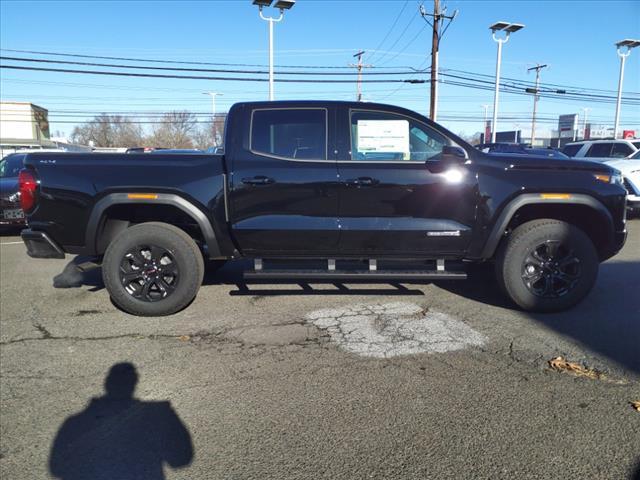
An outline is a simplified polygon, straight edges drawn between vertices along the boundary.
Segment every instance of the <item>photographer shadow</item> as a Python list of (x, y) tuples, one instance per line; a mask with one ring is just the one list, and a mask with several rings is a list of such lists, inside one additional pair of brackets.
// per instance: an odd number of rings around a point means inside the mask
[(60, 428), (52, 445), (49, 461), (49, 470), (54, 477), (66, 480), (131, 480), (135, 479), (164, 480), (164, 464), (174, 468), (188, 467), (193, 458), (193, 446), (189, 432), (168, 401), (149, 402), (136, 399), (133, 395), (138, 378), (135, 367), (130, 363), (119, 363), (112, 366), (105, 380), (105, 392), (103, 396), (91, 399), (87, 407), (81, 412), (66, 419)]

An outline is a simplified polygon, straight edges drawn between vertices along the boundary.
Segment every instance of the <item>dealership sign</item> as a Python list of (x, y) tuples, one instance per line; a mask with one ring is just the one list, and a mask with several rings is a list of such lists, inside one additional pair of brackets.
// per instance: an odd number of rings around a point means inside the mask
[(568, 114), (566, 115), (560, 115), (559, 118), (558, 127), (559, 137), (563, 138), (570, 137), (574, 137), (574, 134), (577, 128), (577, 114)]

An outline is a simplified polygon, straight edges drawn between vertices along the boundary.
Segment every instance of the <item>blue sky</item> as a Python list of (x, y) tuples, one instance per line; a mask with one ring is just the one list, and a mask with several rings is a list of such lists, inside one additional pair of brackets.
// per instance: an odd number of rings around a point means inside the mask
[[(153, 59), (236, 63), (267, 64), (267, 26), (249, 0), (181, 2), (165, 1), (123, 2), (33, 2), (1, 0), (0, 5), (0, 48)], [(460, 11), (441, 42), (440, 69), (468, 71), (492, 76), (495, 71), (496, 46), (487, 27), (498, 19), (525, 24), (526, 28), (514, 34), (503, 50), (502, 76), (532, 81), (535, 76), (526, 70), (538, 62), (551, 66), (542, 72), (542, 82), (608, 91), (605, 96), (616, 92), (620, 64), (613, 43), (625, 38), (640, 38), (640, 2), (633, 1), (443, 1), (449, 12)], [(430, 29), (417, 13), (419, 1), (324, 1), (300, 0), (275, 28), (275, 64), (346, 66), (358, 50), (366, 50), (365, 61), (377, 67), (429, 67)], [(2, 100), (31, 101), (49, 109), (52, 129), (68, 134), (75, 124), (100, 112), (127, 111), (139, 114), (182, 108), (203, 113), (211, 110), (210, 99), (201, 92), (216, 91), (225, 94), (216, 101), (221, 112), (237, 101), (267, 99), (267, 83), (165, 79), (150, 79), (11, 70), (2, 69), (0, 86)], [(482, 129), (483, 104), (493, 103), (493, 92), (444, 84), (440, 87), (440, 123), (456, 132), (473, 133)], [(364, 84), (364, 99), (401, 105), (427, 114), (429, 98), (428, 84)], [(581, 108), (589, 108), (589, 117), (597, 124), (613, 124), (615, 105), (585, 100), (575, 101), (563, 99), (541, 99), (539, 106), (540, 117), (551, 119), (560, 114), (581, 112)], [(276, 99), (353, 99), (356, 84), (321, 84), (276, 84)], [(499, 129), (528, 128), (533, 98), (523, 95), (501, 94), (500, 116), (516, 118), (499, 121)], [(640, 47), (626, 61), (624, 92), (640, 92)], [(622, 127), (640, 129), (640, 108), (622, 105)], [(3, 55), (26, 57), (30, 55), (2, 51)], [(553, 123), (543, 123), (540, 129), (553, 128)], [(432, 9), (432, 1), (425, 0), (425, 8)], [(397, 17), (396, 27), (389, 30)]]

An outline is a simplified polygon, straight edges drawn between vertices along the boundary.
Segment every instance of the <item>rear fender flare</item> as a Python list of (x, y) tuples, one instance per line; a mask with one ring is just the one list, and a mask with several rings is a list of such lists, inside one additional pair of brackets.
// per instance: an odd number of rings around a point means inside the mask
[(128, 193), (113, 193), (107, 195), (99, 200), (95, 205), (92, 211), (87, 225), (86, 236), (86, 246), (96, 252), (97, 246), (97, 232), (104, 213), (109, 207), (119, 204), (151, 204), (156, 205), (161, 204), (174, 206), (193, 218), (198, 225), (204, 237), (207, 247), (209, 258), (218, 258), (222, 256), (220, 250), (211, 222), (203, 212), (191, 202), (176, 194), (158, 193), (154, 199), (138, 198), (130, 198)]
[(503, 209), (493, 227), (488, 237), (481, 255), (482, 259), (489, 259), (493, 257), (499, 243), (503, 236), (509, 223), (518, 210), (525, 205), (536, 204), (544, 205), (555, 204), (582, 205), (588, 206), (604, 216), (608, 224), (608, 230), (611, 234), (610, 242), (613, 238), (613, 220), (611, 214), (601, 202), (595, 198), (591, 196), (583, 194), (570, 194), (570, 198), (556, 198), (544, 199), (538, 194), (522, 194), (510, 201)]

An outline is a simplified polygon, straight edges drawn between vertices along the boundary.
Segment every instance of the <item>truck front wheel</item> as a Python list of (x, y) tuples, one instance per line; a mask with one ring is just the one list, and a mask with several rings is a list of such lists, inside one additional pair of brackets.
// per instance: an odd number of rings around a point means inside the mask
[(507, 295), (520, 307), (528, 311), (549, 312), (565, 310), (577, 304), (589, 293), (595, 282), (598, 273), (599, 261), (596, 250), (591, 240), (582, 230), (568, 223), (552, 219), (541, 219), (526, 222), (515, 229), (500, 250), (496, 262), (496, 271), (498, 282)]
[(202, 254), (193, 239), (181, 229), (165, 223), (150, 222), (136, 225), (123, 231), (107, 248), (102, 265), (104, 283), (114, 303), (124, 311), (138, 316), (160, 316), (173, 314), (187, 306), (195, 297), (202, 283), (204, 272), (204, 266)]

